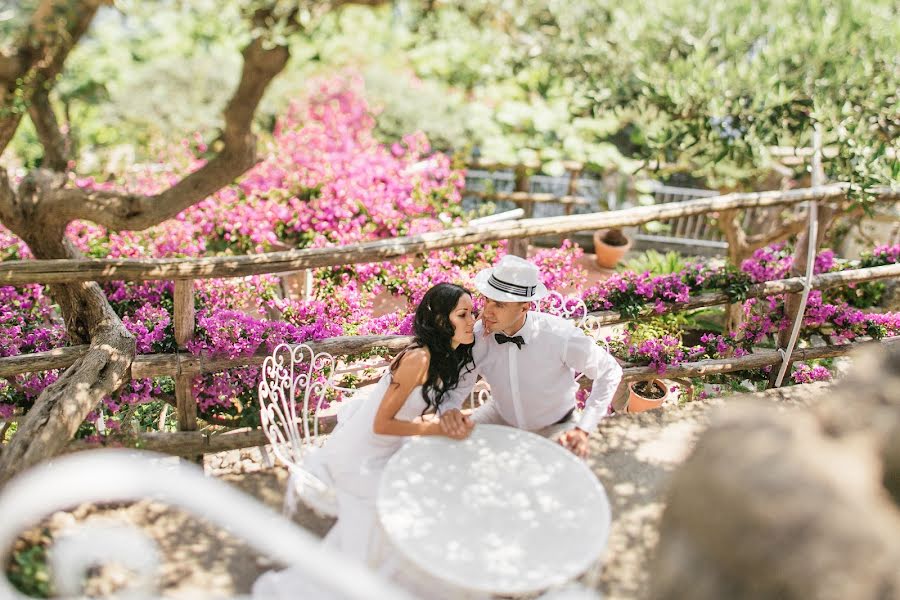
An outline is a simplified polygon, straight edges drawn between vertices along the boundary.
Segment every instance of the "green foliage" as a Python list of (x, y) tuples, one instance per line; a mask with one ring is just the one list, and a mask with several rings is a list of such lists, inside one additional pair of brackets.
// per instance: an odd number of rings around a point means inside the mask
[(725, 293), (730, 303), (739, 303), (747, 300), (747, 294), (752, 283), (750, 276), (733, 265), (727, 264), (724, 268), (709, 276), (704, 282), (704, 289), (721, 291)]
[(682, 331), (685, 324), (684, 317), (678, 314), (667, 314), (649, 318), (639, 321), (630, 321), (625, 325), (630, 335), (630, 340), (632, 344), (637, 345), (645, 341), (661, 338), (667, 336), (680, 337)]
[[(562, 173), (564, 159), (582, 160), (592, 169), (634, 171), (656, 158), (664, 163), (662, 173), (684, 169), (714, 185), (751, 187), (771, 167), (771, 146), (809, 147), (814, 127), (822, 127), (825, 145), (836, 150), (824, 163), (830, 177), (866, 185), (900, 179), (900, 101), (896, 92), (900, 85), (900, 21), (896, 1), (880, 0), (858, 3), (847, 0), (713, 0), (701, 3), (684, 0), (589, 1), (572, 3), (543, 0), (497, 3), (486, 0), (449, 0), (439, 3), (402, 0), (377, 8), (351, 6), (328, 12), (328, 3), (250, 0), (229, 3), (168, 1), (154, 3), (124, 2), (101, 8), (87, 37), (73, 52), (51, 98), (70, 130), (80, 154), (79, 171), (94, 172), (155, 158), (160, 147), (200, 130), (206, 140), (214, 140), (221, 125), (221, 111), (240, 73), (240, 48), (258, 31), (248, 26), (247, 16), (255, 8), (274, 5), (276, 21), (267, 43), (289, 43), (293, 60), (273, 84), (256, 116), (261, 130), (271, 129), (274, 116), (314, 75), (352, 69), (365, 75), (382, 138), (390, 141), (416, 129), (424, 131), (438, 149), (468, 153), (476, 147), (481, 157), (506, 162), (539, 159), (548, 174)], [(0, 24), (0, 38), (11, 47), (37, 2), (20, 2)], [(13, 145), (20, 162), (35, 167), (41, 156), (32, 130), (21, 126)], [(300, 29), (293, 34), (283, 19), (298, 6)]]
[(828, 296), (831, 301), (842, 300), (852, 306), (860, 309), (873, 307), (880, 303), (886, 289), (886, 283), (878, 281), (871, 282), (863, 282), (832, 290), (829, 290)]
[(376, 346), (369, 350), (361, 353), (349, 355), (345, 356), (345, 362), (348, 363), (358, 362), (377, 357), (385, 358), (391, 356), (391, 351), (389, 348), (382, 346)]
[(718, 333), (723, 333), (725, 317), (725, 308), (720, 306), (715, 307), (709, 307), (678, 313), (685, 316), (688, 322), (686, 326), (698, 330), (713, 332)]
[[(17, 430), (18, 423), (14, 422), (8, 424), (8, 427), (2, 436), (0, 436), (0, 443), (5, 443), (9, 441), (16, 432)], [(8, 401), (8, 399), (4, 397), (4, 401)]]
[[(139, 431), (159, 431), (159, 421), (164, 409), (167, 410), (165, 419), (162, 430), (170, 432), (177, 431), (177, 412), (174, 407), (169, 406), (167, 402), (163, 400), (155, 400), (135, 407), (131, 414), (131, 420), (137, 427)], [(174, 381), (170, 378), (163, 378), (170, 382), (169, 386), (162, 385), (163, 393), (169, 395), (174, 396)], [(167, 392), (166, 387), (170, 388)]]
[(622, 263), (617, 270), (622, 271), (630, 271), (636, 273), (648, 273), (655, 276), (676, 273), (680, 272), (687, 266), (687, 262), (683, 256), (677, 252), (670, 251), (663, 254), (655, 250), (650, 249)]
[(51, 588), (47, 562), (47, 545), (49, 541), (49, 530), (43, 529), (40, 543), (27, 543), (22, 541), (18, 542), (7, 565), (6, 575), (11, 583), (22, 593), (30, 597), (47, 598), (51, 596)]
[[(832, 177), (860, 182), (887, 181), (897, 176), (898, 162), (887, 158), (886, 148), (897, 148), (900, 123), (897, 94), (900, 78), (895, 59), (900, 51), (897, 3), (887, 0), (859, 3), (843, 0), (760, 2), (722, 0), (700, 3), (684, 0), (639, 0), (625, 5), (611, 0), (571, 3), (534, 0), (498, 5), (487, 0), (454, 3), (478, 27), (488, 26), (509, 35), (479, 83), (485, 89), (506, 84), (506, 97), (525, 96), (528, 110), (521, 103), (506, 123), (533, 124), (555, 120), (539, 117), (548, 107), (565, 106), (572, 124), (577, 117), (611, 124), (593, 142), (613, 141), (619, 150), (638, 159), (654, 158), (731, 186), (747, 181), (768, 167), (770, 146), (809, 146), (814, 125), (822, 125), (826, 144), (838, 148), (838, 154), (825, 165)], [(435, 24), (435, 35), (458, 36), (458, 30), (442, 30)], [(428, 13), (421, 19), (440, 24), (441, 17)], [(551, 128), (561, 131), (558, 121)]]

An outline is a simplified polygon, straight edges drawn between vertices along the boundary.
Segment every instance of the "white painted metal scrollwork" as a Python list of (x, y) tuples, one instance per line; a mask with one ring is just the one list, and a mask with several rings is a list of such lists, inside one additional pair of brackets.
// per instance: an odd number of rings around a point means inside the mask
[[(197, 515), (244, 541), (257, 552), (279, 563), (297, 570), (322, 592), (316, 598), (374, 600), (411, 597), (368, 569), (323, 545), (319, 539), (235, 487), (205, 476), (199, 468), (187, 463), (173, 464), (170, 457), (143, 451), (105, 449), (80, 452), (56, 459), (18, 475), (0, 493), (0, 552), (5, 560), (23, 529), (36, 524), (54, 512), (86, 503), (134, 501), (149, 498)], [(85, 567), (113, 558), (115, 562), (151, 574), (159, 567), (148, 542), (140, 542), (141, 531), (128, 532), (102, 524), (97, 535), (88, 535), (94, 526), (86, 524), (67, 539), (61, 548), (49, 548), (55, 588), (71, 599), (73, 591), (80, 597)], [(117, 594), (117, 598), (159, 598), (158, 592), (146, 583), (146, 577), (135, 577), (137, 585)], [(29, 598), (17, 590), (4, 576), (0, 576), (0, 598), (7, 600), (25, 600)]]
[(114, 522), (82, 524), (62, 533), (54, 544), (48, 556), (49, 568), (54, 577), (54, 587), (57, 594), (64, 596), (76, 596), (82, 593), (85, 575), (92, 566), (114, 563), (120, 564), (131, 571), (130, 588), (118, 595), (123, 598), (135, 599), (150, 598), (160, 593), (155, 584), (159, 581), (160, 561), (159, 549), (155, 541), (139, 529)]
[(576, 296), (564, 296), (556, 291), (550, 291), (547, 295), (538, 302), (537, 307), (538, 311), (559, 316), (566, 319), (575, 321), (576, 325), (581, 326), (588, 315), (588, 310), (586, 305), (582, 299)]
[(596, 316), (586, 316), (581, 322), (579, 326), (585, 333), (587, 335), (597, 343), (602, 343), (608, 352), (610, 349), (608, 340), (603, 335), (603, 328), (605, 325)]
[(490, 387), (484, 379), (479, 379), (473, 388), (469, 398), (470, 408), (475, 409), (483, 405), (491, 399), (491, 392)]
[[(597, 317), (587, 315), (580, 321), (579, 326), (585, 334), (597, 343), (602, 343), (605, 347), (607, 352), (611, 354), (608, 340), (603, 335), (603, 329), (604, 325)], [(580, 379), (585, 374), (581, 373), (575, 376), (576, 380)]]
[(324, 352), (316, 352), (306, 344), (293, 345), (279, 344), (263, 363), (261, 380), (258, 388), (261, 425), (276, 458), (288, 467), (291, 477), (285, 499), (285, 513), (293, 512), (296, 496), (322, 515), (337, 516), (337, 507), (334, 492), (323, 473), (314, 473), (304, 467), (304, 456), (322, 444), (317, 415), (333, 389), (333, 379), (336, 363), (333, 356)]

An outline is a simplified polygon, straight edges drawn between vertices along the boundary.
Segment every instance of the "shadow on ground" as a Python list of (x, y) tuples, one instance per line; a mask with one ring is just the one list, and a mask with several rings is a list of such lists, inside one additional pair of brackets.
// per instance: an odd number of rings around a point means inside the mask
[[(725, 400), (713, 399), (639, 414), (614, 416), (603, 421), (598, 432), (592, 436), (592, 454), (589, 464), (608, 492), (614, 518), (599, 588), (606, 600), (640, 599), (647, 592), (650, 560), (656, 544), (667, 486), (674, 470), (685, 460), (700, 433), (708, 426), (711, 412)], [(74, 522), (113, 518), (135, 524), (157, 542), (164, 560), (158, 580), (165, 597), (189, 599), (247, 594), (258, 575), (278, 565), (258, 555), (243, 542), (199, 517), (150, 500), (128, 505), (112, 506), (87, 505), (54, 514), (32, 530), (32, 535), (46, 527), (51, 535)], [(285, 468), (266, 466), (258, 447), (205, 456), (205, 472), (238, 488), (279, 512), (288, 476)], [(822, 395), (822, 383), (749, 396), (781, 401), (787, 410), (790, 405), (805, 404)], [(128, 580), (128, 574), (105, 568), (92, 577), (87, 592), (111, 591)], [(293, 517), (296, 522), (319, 537), (324, 535), (333, 524), (301, 506)]]

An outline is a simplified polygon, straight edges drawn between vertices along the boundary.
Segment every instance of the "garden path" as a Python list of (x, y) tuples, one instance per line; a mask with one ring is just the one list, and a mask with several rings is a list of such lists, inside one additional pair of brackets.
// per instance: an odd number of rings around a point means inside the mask
[[(613, 522), (606, 562), (599, 586), (605, 600), (640, 599), (648, 583), (650, 557), (657, 540), (657, 527), (663, 510), (666, 486), (671, 474), (689, 453), (699, 433), (705, 429), (714, 410), (726, 401), (720, 398), (704, 400), (644, 413), (616, 415), (603, 421), (599, 431), (592, 435), (592, 458), (588, 462), (609, 493), (613, 514)], [(165, 560), (159, 579), (167, 597), (189, 599), (247, 593), (256, 577), (274, 565), (231, 536), (184, 513), (150, 501), (143, 501), (131, 505), (106, 507), (91, 505), (53, 515), (46, 523), (51, 532), (69, 523), (97, 518), (119, 517), (138, 525), (159, 543)], [(239, 488), (275, 509), (280, 509), (287, 477), (284, 468), (264, 466), (259, 449), (251, 448), (205, 456), (204, 466), (206, 473)], [(747, 396), (770, 401), (778, 400), (788, 405), (807, 404), (822, 396), (823, 383), (785, 388)], [(302, 508), (294, 519), (317, 535), (324, 535), (332, 523)], [(96, 591), (110, 588), (124, 581), (128, 574), (106, 568), (95, 576), (90, 587)]]

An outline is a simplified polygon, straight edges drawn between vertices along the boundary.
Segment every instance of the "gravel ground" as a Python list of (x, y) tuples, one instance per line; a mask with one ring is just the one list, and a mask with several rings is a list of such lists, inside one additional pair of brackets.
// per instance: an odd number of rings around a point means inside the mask
[[(710, 413), (725, 401), (716, 398), (639, 414), (614, 416), (602, 422), (600, 431), (592, 436), (592, 455), (588, 462), (609, 494), (614, 517), (604, 569), (597, 585), (606, 600), (640, 598), (647, 582), (649, 561), (657, 539), (657, 526), (663, 509), (666, 485), (671, 473), (687, 456), (696, 438), (709, 422)], [(248, 593), (255, 578), (275, 565), (226, 532), (195, 516), (151, 500), (131, 504), (107, 506), (85, 505), (69, 511), (55, 513), (24, 536), (31, 540), (61, 531), (73, 523), (113, 519), (126, 521), (140, 528), (157, 543), (164, 560), (156, 579), (165, 596), (192, 600)], [(265, 460), (259, 447), (207, 455), (203, 461), (206, 474), (236, 487), (274, 509), (280, 510), (287, 478), (286, 470)], [(88, 591), (94, 594), (118, 588), (133, 575), (112, 566), (95, 571), (88, 584)], [(333, 523), (301, 507), (293, 520), (319, 537), (324, 535)], [(821, 392), (821, 384), (779, 391), (779, 399), (802, 404)]]

